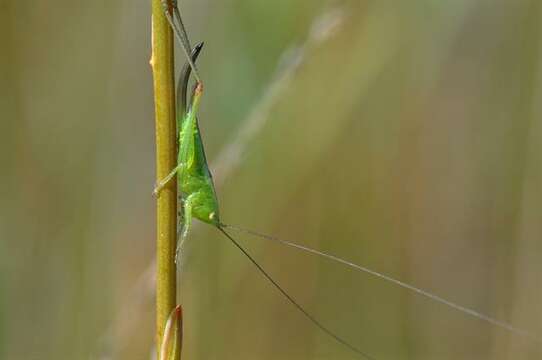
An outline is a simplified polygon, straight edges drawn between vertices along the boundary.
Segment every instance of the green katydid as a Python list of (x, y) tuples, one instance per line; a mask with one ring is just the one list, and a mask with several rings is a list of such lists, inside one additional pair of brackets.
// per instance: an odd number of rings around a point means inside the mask
[[(256, 261), (238, 241), (234, 239), (225, 229), (237, 230), (264, 239), (269, 240), (331, 260), (401, 287), (436, 302), (525, 338), (536, 343), (541, 343), (540, 338), (532, 333), (469, 308), (450, 301), (431, 293), (371, 269), (350, 262), (341, 258), (295, 243), (252, 231), (222, 223), (219, 214), (219, 207), (211, 173), (208, 166), (199, 128), (197, 115), (203, 91), (203, 85), (195, 63), (203, 45), (199, 44), (192, 49), (185, 30), (176, 1), (173, 2), (173, 10), (171, 14), (166, 0), (162, 0), (166, 16), (187, 58), (187, 62), (182, 70), (177, 89), (179, 146), (178, 163), (168, 176), (157, 184), (154, 193), (158, 194), (167, 183), (177, 175), (178, 189), (181, 195), (183, 228), (179, 239), (178, 252), (189, 233), (193, 218), (214, 226), (232, 242), (256, 267), (268, 281), (316, 326), (340, 343), (364, 358), (374, 359), (328, 328), (307, 311), (276, 282)], [(187, 94), (188, 83), (192, 72), (196, 81), (188, 107)]]
[[(225, 229), (228, 225), (220, 223), (218, 203), (210, 170), (208, 166), (198, 125), (197, 114), (203, 90), (202, 81), (197, 77), (189, 108), (186, 99), (188, 81), (191, 71), (197, 74), (195, 63), (203, 44), (199, 43), (191, 52), (185, 49), (190, 59), (181, 72), (177, 89), (178, 101), (178, 117), (179, 140), (178, 164), (155, 188), (154, 193), (158, 194), (163, 187), (176, 175), (178, 179), (178, 189), (181, 194), (183, 226), (178, 246), (178, 252), (188, 235), (193, 217), (217, 227), (240, 251), (244, 253), (257, 268), (283, 295), (318, 327), (344, 345), (366, 358), (374, 359), (347, 342), (323, 325), (309, 313), (279, 285)], [(166, 8), (166, 13), (173, 28), (179, 38), (184, 38), (183, 32), (177, 32), (178, 29)], [(182, 24), (178, 10), (176, 10), (176, 17), (179, 22), (180, 28), (184, 28)], [(183, 47), (190, 45), (186, 37), (181, 43)]]

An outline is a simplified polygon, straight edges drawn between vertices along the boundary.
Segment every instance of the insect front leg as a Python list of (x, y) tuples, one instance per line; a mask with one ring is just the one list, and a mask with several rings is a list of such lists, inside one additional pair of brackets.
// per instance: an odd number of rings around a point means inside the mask
[(197, 194), (191, 194), (184, 200), (183, 205), (183, 218), (181, 234), (177, 244), (175, 262), (180, 266), (181, 262), (182, 250), (184, 243), (188, 235), (191, 226), (192, 218), (192, 210), (194, 199)]
[(181, 239), (186, 238), (190, 229), (192, 220), (192, 211), (194, 203), (194, 201), (197, 195), (197, 193), (192, 193), (194, 194), (189, 195), (184, 202), (183, 207), (183, 227), (181, 237)]

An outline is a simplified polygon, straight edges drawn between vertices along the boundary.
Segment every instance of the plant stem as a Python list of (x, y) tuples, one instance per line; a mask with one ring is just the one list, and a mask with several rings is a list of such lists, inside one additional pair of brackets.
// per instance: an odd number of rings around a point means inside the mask
[[(176, 135), (175, 112), (174, 79), (173, 40), (171, 29), (164, 15), (160, 0), (152, 0), (152, 51), (151, 64), (153, 73), (154, 95), (155, 102), (157, 181), (162, 179), (176, 166)], [(162, 340), (165, 325), (168, 317), (175, 305), (176, 289), (176, 273), (174, 260), (176, 243), (176, 223), (177, 201), (176, 182), (174, 178), (160, 193), (157, 200), (157, 270), (156, 293), (156, 319), (157, 323), (156, 332), (156, 342), (158, 350)]]

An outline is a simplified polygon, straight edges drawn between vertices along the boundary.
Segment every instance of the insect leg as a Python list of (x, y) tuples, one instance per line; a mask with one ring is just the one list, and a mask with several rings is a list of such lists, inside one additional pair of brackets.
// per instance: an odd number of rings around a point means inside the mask
[(185, 230), (181, 230), (181, 235), (177, 244), (176, 250), (175, 261), (178, 267), (180, 273), (182, 270), (182, 258), (184, 245), (187, 237), (183, 235)]
[(196, 66), (190, 55), (191, 51), (191, 47), (188, 38), (180, 13), (178, 9), (178, 5), (176, 0), (173, 1), (173, 4), (175, 17), (179, 24), (177, 25), (174, 20), (169, 10), (169, 5), (167, 0), (161, 0), (162, 7), (163, 7), (166, 18), (170, 25), (176, 37), (180, 43), (188, 62), (193, 70), (195, 78), (198, 83), (202, 83), (200, 76)]
[(184, 200), (182, 208), (183, 208), (182, 227), (177, 245), (176, 251), (175, 262), (180, 269), (182, 265), (182, 250), (190, 229), (192, 220), (192, 210), (194, 199), (197, 194), (191, 194)]
[(153, 191), (153, 195), (158, 195), (163, 188), (167, 185), (182, 167), (184, 163), (179, 163), (165, 178), (158, 182), (154, 190)]
[(189, 195), (184, 202), (183, 209), (183, 227), (181, 235), (181, 243), (186, 238), (190, 229), (192, 220), (192, 209), (195, 197), (197, 196), (197, 192), (193, 194)]

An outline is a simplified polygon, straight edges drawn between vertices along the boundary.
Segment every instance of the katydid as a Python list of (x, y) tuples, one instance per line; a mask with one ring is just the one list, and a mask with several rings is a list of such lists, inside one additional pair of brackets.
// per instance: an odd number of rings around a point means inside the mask
[[(214, 226), (233, 243), (277, 290), (315, 325), (324, 332), (362, 357), (368, 359), (374, 359), (328, 328), (287, 293), (226, 229), (240, 231), (264, 239), (273, 241), (315, 255), (319, 256), (396, 285), (467, 315), (539, 344), (541, 343), (540, 337), (503, 321), (498, 320), (475, 310), (458, 304), (399, 280), (363, 266), (358, 265), (338, 257), (296, 243), (222, 223), (219, 214), (219, 207), (212, 177), (206, 159), (197, 116), (203, 91), (203, 85), (196, 66), (196, 60), (202, 48), (202, 42), (192, 49), (180, 15), (176, 1), (173, 2), (173, 10), (171, 14), (166, 0), (162, 0), (166, 16), (187, 58), (187, 62), (182, 70), (177, 89), (177, 103), (178, 107), (177, 118), (179, 148), (177, 165), (168, 176), (157, 184), (154, 193), (159, 194), (160, 190), (177, 175), (178, 190), (181, 195), (182, 207), (181, 215), (182, 221), (182, 229), (178, 245), (178, 250), (189, 234), (193, 218)], [(195, 78), (195, 85), (188, 103), (187, 99), (188, 82), (191, 72)]]

